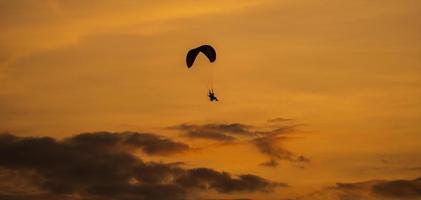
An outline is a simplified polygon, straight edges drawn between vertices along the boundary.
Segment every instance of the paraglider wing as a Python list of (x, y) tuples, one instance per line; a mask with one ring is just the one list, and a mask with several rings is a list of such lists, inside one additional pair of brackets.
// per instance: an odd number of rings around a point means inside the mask
[(208, 45), (203, 45), (197, 48), (193, 49), (191, 49), (188, 53), (186, 59), (186, 63), (188, 68), (191, 68), (199, 52), (202, 52), (208, 58), (210, 62), (214, 62), (216, 59), (216, 52), (214, 48), (212, 46)]
[(188, 68), (192, 68), (191, 67), (193, 64), (195, 60), (195, 59), (200, 51), (196, 48), (195, 49), (191, 49), (188, 53), (186, 59), (186, 63)]
[(206, 55), (206, 57), (211, 61), (209, 62), (214, 62), (216, 59), (216, 52), (214, 48), (212, 46), (208, 45), (203, 45), (198, 48), (202, 53)]

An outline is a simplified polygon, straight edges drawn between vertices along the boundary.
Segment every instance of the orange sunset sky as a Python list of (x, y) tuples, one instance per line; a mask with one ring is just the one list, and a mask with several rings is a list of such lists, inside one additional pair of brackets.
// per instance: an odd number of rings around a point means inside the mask
[[(335, 200), (358, 200), (421, 199), (421, 0), (233, 0), (217, 1), (187, 0), (180, 1), (112, 0), (24, 0), (20, 1), (0, 0), (0, 199), (16, 200), (37, 199), (94, 200), (204, 199), (303, 200), (312, 199)], [(217, 60), (211, 64), (200, 54), (191, 70), (186, 68), (185, 59), (187, 51), (202, 44), (210, 44), (217, 50)], [(206, 96), (209, 87), (213, 87), (220, 101), (211, 103)]]

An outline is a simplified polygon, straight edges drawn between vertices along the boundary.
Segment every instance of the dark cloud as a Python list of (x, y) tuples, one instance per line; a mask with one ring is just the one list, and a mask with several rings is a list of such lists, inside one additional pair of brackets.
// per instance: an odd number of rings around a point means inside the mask
[(337, 183), (336, 187), (330, 189), (339, 191), (343, 196), (353, 196), (362, 199), (365, 197), (368, 199), (374, 198), (389, 199), (417, 199), (421, 198), (421, 177), (413, 180), (375, 180), (362, 182), (352, 183)]
[(338, 183), (334, 186), (325, 188), (321, 190), (312, 192), (302, 196), (294, 198), (284, 199), (287, 200), (323, 200), (327, 199), (332, 200), (398, 200), (412, 200), (421, 199), (421, 177), (413, 180), (373, 180), (361, 182), (349, 183)]
[(66, 140), (68, 142), (78, 146), (81, 148), (94, 146), (98, 148), (104, 147), (112, 145), (116, 145), (136, 148), (140, 148), (144, 152), (148, 154), (155, 155), (166, 155), (185, 151), (189, 149), (188, 145), (155, 135), (155, 134), (146, 133), (126, 132), (121, 133), (99, 132), (93, 133), (86, 133), (80, 134)]
[(226, 142), (235, 140), (236, 138), (234, 137), (223, 133), (211, 131), (204, 131), (190, 130), (192, 131), (187, 131), (185, 134), (185, 136), (191, 138), (206, 139), (220, 141), (224, 141)]
[(230, 141), (235, 140), (235, 136), (251, 136), (255, 135), (254, 131), (250, 130), (251, 126), (239, 123), (224, 124), (220, 123), (213, 124), (204, 124), (200, 125), (196, 124), (183, 124), (171, 127), (169, 128), (182, 131), (186, 137), (193, 138), (198, 138), (214, 140), (219, 141)]
[(310, 162), (311, 161), (307, 158), (301, 155), (297, 155), (283, 147), (280, 143), (285, 138), (277, 136), (270, 135), (272, 136), (265, 136), (254, 139), (252, 142), (257, 148), (260, 152), (268, 156), (269, 156), (270, 160), (261, 164), (262, 166), (271, 167), (275, 167), (279, 165), (278, 161), (283, 160), (306, 163)]
[(377, 194), (383, 196), (397, 198), (402, 197), (414, 197), (421, 198), (421, 178), (417, 178), (419, 179), (411, 180), (402, 180), (386, 181), (382, 181), (372, 186), (372, 191)]
[(285, 134), (290, 134), (296, 132), (298, 125), (284, 125), (286, 126), (282, 126), (270, 129), (271, 130), (260, 131), (256, 131), (256, 135), (257, 134), (261, 136), (269, 136)]
[(211, 199), (200, 199), (203, 200), (252, 200), (254, 199), (246, 198), (226, 198), (222, 199), (218, 198), (218, 199), (213, 198)]
[(271, 159), (268, 161), (264, 162), (260, 164), (261, 166), (270, 167), (276, 167), (280, 164), (279, 163), (276, 159)]
[(235, 140), (238, 136), (256, 137), (261, 136), (274, 135), (285, 134), (294, 132), (298, 125), (279, 126), (275, 128), (270, 128), (269, 130), (265, 130), (265, 128), (262, 128), (263, 130), (258, 129), (250, 125), (243, 124), (239, 123), (235, 123), (225, 124), (219, 123), (221, 124), (181, 124), (176, 126), (170, 127), (170, 129), (182, 131), (186, 137), (193, 138), (198, 138), (214, 140), (219, 141), (226, 141)]
[(256, 147), (260, 152), (268, 156), (269, 156), (270, 160), (261, 164), (263, 166), (270, 167), (274, 167), (278, 166), (280, 160), (285, 160), (295, 162), (307, 163), (311, 160), (301, 155), (297, 155), (289, 150), (282, 146), (281, 142), (288, 138), (284, 135), (290, 134), (295, 132), (296, 126), (283, 126), (267, 131), (262, 131), (258, 132), (260, 137), (255, 138), (251, 141)]
[(42, 194), (26, 194), (28, 195), (22, 194), (16, 194), (12, 195), (8, 194), (0, 194), (0, 199), (5, 200), (94, 200), (92, 199), (84, 199), (78, 198), (74, 196), (70, 195), (60, 195)]
[(286, 184), (275, 184), (271, 183), (264, 179), (257, 176), (248, 174), (246, 175), (241, 175), (236, 179), (232, 179), (230, 174), (224, 172), (222, 173), (206, 168), (199, 168), (190, 170), (185, 174), (175, 181), (178, 183), (189, 188), (198, 188), (205, 189), (210, 188), (214, 189), (219, 192), (224, 193), (229, 193), (237, 191), (245, 191), (252, 192), (258, 190), (268, 192), (272, 187), (276, 185), (281, 186), (286, 186)]
[[(65, 199), (70, 196), (75, 196), (81, 199), (98, 200), (135, 200), (186, 199), (194, 191), (214, 190), (220, 193), (267, 191), (286, 184), (275, 183), (254, 175), (245, 175), (233, 176), (225, 172), (220, 172), (207, 168), (198, 168), (188, 169), (181, 167), (182, 163), (163, 163), (145, 162), (135, 155), (133, 149), (138, 148), (150, 154), (164, 154), (186, 150), (187, 146), (180, 143), (151, 134), (134, 133), (130, 132), (120, 133), (99, 132), (97, 133), (85, 133), (61, 140), (56, 140), (49, 137), (19, 137), (8, 134), (0, 134), (0, 170), (7, 172), (14, 171), (20, 178), (25, 179), (21, 174), (33, 174), (28, 182), (32, 184), (32, 190), (27, 192), (5, 191), (0, 195), (8, 199)], [(166, 149), (160, 151), (161, 147)], [(9, 181), (5, 179), (0, 182)]]
[(279, 118), (275, 118), (267, 120), (267, 122), (272, 123), (280, 123), (284, 122), (293, 121), (293, 119), (289, 118), (285, 118), (277, 117)]
[(362, 192), (367, 191), (374, 195), (392, 198), (397, 198), (399, 197), (404, 198), (417, 197), (421, 198), (421, 178), (416, 178), (418, 179), (410, 180), (377, 180), (361, 182), (353, 183), (337, 183), (336, 189), (343, 191), (360, 191)]
[(273, 158), (281, 160), (292, 160), (293, 156), (293, 153), (292, 153), (278, 144), (281, 139), (282, 141), (282, 137), (270, 136), (266, 136), (264, 137), (260, 137), (253, 140), (253, 142), (257, 148), (258, 148), (261, 153), (268, 155)]

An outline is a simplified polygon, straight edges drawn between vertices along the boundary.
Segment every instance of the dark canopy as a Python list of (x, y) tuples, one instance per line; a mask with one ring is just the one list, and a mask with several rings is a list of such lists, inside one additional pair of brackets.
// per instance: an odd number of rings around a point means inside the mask
[(214, 48), (212, 46), (208, 45), (202, 45), (202, 46), (192, 49), (187, 53), (186, 59), (186, 63), (188, 68), (191, 68), (199, 52), (202, 52), (208, 58), (210, 62), (214, 62), (216, 59), (216, 52)]

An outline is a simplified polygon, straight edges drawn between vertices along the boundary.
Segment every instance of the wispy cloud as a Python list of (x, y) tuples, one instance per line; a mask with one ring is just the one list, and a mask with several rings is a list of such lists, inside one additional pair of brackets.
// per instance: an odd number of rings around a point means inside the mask
[[(302, 155), (297, 155), (281, 145), (282, 142), (286, 140), (288, 135), (296, 133), (299, 125), (277, 124), (274, 128), (272, 124), (270, 127), (257, 127), (241, 123), (213, 123), (211, 124), (182, 124), (170, 127), (170, 129), (181, 131), (185, 137), (196, 139), (202, 139), (220, 142), (228, 142), (239, 141), (254, 145), (259, 152), (269, 157), (268, 161), (261, 164), (262, 166), (271, 167), (278, 167), (279, 161), (283, 160), (295, 162), (308, 163), (310, 159)], [(271, 119), (276, 122), (281, 121), (292, 121), (292, 119), (282, 118)]]
[(220, 123), (214, 123), (210, 124), (180, 124), (169, 128), (171, 129), (178, 130), (184, 133), (184, 136), (191, 138), (199, 138), (220, 141), (231, 141), (235, 140), (237, 136), (253, 136), (257, 134), (249, 128), (252, 128), (252, 126), (239, 123), (232, 123), (228, 124)]
[(257, 148), (261, 153), (266, 155), (270, 157), (270, 160), (261, 164), (263, 166), (272, 167), (276, 167), (279, 163), (278, 161), (282, 160), (286, 160), (288, 161), (306, 163), (310, 162), (310, 159), (301, 155), (297, 155), (289, 150), (282, 146), (282, 142), (288, 138), (282, 135), (291, 133), (295, 130), (291, 127), (282, 127), (277, 129), (265, 132), (261, 136), (256, 138), (251, 141)]
[(289, 118), (276, 117), (278, 118), (274, 118), (267, 120), (267, 122), (272, 123), (277, 123), (288, 122), (293, 121), (293, 119)]

